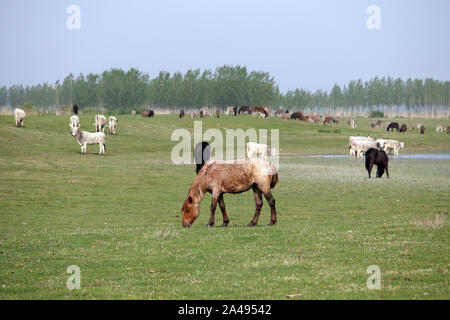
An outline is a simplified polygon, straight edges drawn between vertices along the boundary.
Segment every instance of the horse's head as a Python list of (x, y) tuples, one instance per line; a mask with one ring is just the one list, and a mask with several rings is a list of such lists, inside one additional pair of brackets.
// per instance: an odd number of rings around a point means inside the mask
[(189, 195), (183, 204), (183, 205), (181, 210), (183, 214), (182, 225), (184, 227), (190, 227), (198, 216), (199, 214), (199, 203), (194, 203), (194, 201), (191, 195)]

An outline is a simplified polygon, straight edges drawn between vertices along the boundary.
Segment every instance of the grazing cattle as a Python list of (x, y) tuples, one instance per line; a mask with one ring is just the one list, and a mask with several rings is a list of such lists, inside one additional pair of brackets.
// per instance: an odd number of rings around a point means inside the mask
[(264, 115), (264, 117), (268, 117), (269, 116), (269, 112), (267, 111), (268, 109), (264, 107), (255, 106), (251, 109), (251, 113), (253, 113), (257, 112)]
[(425, 129), (424, 125), (421, 125), (419, 129), (420, 133), (420, 134), (424, 134)]
[(206, 162), (204, 166), (198, 173), (190, 188), (186, 199), (181, 209), (183, 215), (182, 222), (182, 227), (189, 227), (194, 223), (200, 212), (200, 204), (206, 192), (212, 193), (211, 214), (207, 227), (212, 227), (215, 223), (215, 211), (218, 202), (222, 212), (223, 218), (223, 222), (222, 227), (226, 227), (230, 221), (227, 215), (223, 197), (224, 193), (238, 194), (252, 189), (254, 194), (256, 209), (253, 218), (248, 225), (250, 227), (257, 225), (258, 220), (263, 204), (262, 196), (264, 195), (271, 209), (271, 217), (269, 225), (274, 225), (277, 221), (275, 204), (275, 200), (271, 192), (278, 182), (278, 174), (276, 169), (271, 163), (259, 158), (252, 158), (233, 161), (225, 161), (213, 160)]
[(294, 119), (292, 120), (299, 119), (299, 120), (303, 119), (303, 113), (301, 112), (293, 112), (290, 117), (290, 119)]
[(402, 124), (401, 128), (400, 129), (400, 133), (406, 132), (407, 130), (407, 125), (406, 124)]
[(226, 111), (226, 115), (230, 115), (229, 114), (230, 111), (235, 117), (237, 114), (237, 112), (238, 108), (234, 106), (228, 106)]
[(200, 118), (204, 118), (204, 116), (205, 118), (204, 113), (202, 109), (199, 114)]
[(69, 120), (69, 126), (72, 128), (81, 126), (80, 125), (80, 120), (78, 116), (76, 115), (72, 115)]
[(251, 108), (248, 106), (241, 106), (238, 111), (238, 114), (251, 114)]
[(404, 142), (400, 142), (396, 140), (391, 140), (377, 139), (377, 140), (381, 145), (384, 151), (387, 152), (391, 151), (392, 149), (393, 154), (397, 156), (398, 158), (399, 150), (400, 148), (404, 148)]
[(356, 124), (355, 120), (350, 118), (349, 120), (348, 118), (347, 124), (352, 128), (356, 128)]
[(136, 111), (134, 110), (131, 111), (131, 116), (134, 117), (136, 116)]
[(204, 141), (197, 144), (194, 149), (194, 159), (196, 166), (196, 172), (198, 175), (198, 173), (206, 162), (209, 161), (210, 157), (210, 144), (207, 142), (205, 142)]
[(399, 129), (399, 124), (395, 122), (391, 122), (387, 127), (387, 131), (391, 131), (392, 132), (395, 128), (398, 133)]
[(332, 117), (330, 116), (325, 116), (323, 121), (323, 125), (328, 125), (329, 123), (329, 125), (333, 124), (338, 123), (338, 121)]
[(371, 125), (372, 128), (376, 127), (378, 128), (382, 125), (383, 121), (384, 120), (377, 120), (376, 122), (372, 122)]
[(269, 146), (265, 144), (261, 144), (253, 142), (249, 142), (246, 146), (246, 157), (249, 158), (263, 158), (261, 159), (267, 160), (268, 155), (269, 156), (275, 156), (276, 152), (275, 148), (269, 148)]
[(185, 113), (184, 109), (181, 109), (179, 115), (180, 120), (182, 118), (184, 118)]
[(94, 125), (96, 129), (96, 132), (104, 132), (104, 128), (105, 128), (107, 124), (107, 120), (105, 116), (103, 115), (96, 115), (95, 117), (95, 121)]
[(371, 172), (374, 164), (375, 165), (377, 166), (377, 172), (376, 176), (377, 178), (381, 178), (385, 171), (388, 178), (389, 178), (388, 164), (389, 160), (389, 159), (385, 151), (376, 149), (375, 148), (371, 148), (366, 151), (365, 156), (366, 157), (365, 166), (368, 172), (369, 180), (371, 177)]
[(278, 109), (275, 113), (275, 117), (279, 117), (278, 116), (282, 117), (285, 112), (284, 110), (280, 109)]
[(118, 119), (116, 117), (112, 116), (110, 116), (108, 120), (108, 133), (111, 134), (116, 135), (117, 129)]
[(143, 110), (145, 111), (141, 111), (143, 112), (141, 113), (143, 117), (152, 117), (150, 118), (154, 117), (154, 111), (152, 110)]
[(352, 158), (356, 153), (356, 158), (358, 158), (362, 157), (363, 153), (367, 151), (370, 148), (381, 148), (380, 144), (372, 138), (371, 137), (357, 136), (350, 136), (348, 140), (349, 142), (349, 154)]
[(87, 146), (89, 144), (99, 144), (100, 149), (99, 154), (102, 155), (106, 155), (105, 135), (103, 132), (99, 132), (93, 133), (79, 130), (79, 126), (72, 128), (72, 136), (76, 137), (77, 141), (81, 147), (81, 154), (86, 154)]
[(282, 114), (282, 119), (290, 119), (290, 113), (287, 109), (283, 115)]
[(191, 119), (194, 119), (195, 115), (195, 112), (194, 111), (190, 111), (190, 115)]
[(220, 116), (220, 111), (218, 108), (216, 111), (216, 117), (219, 118)]
[(72, 108), (73, 113), (74, 115), (78, 115), (78, 108), (77, 104), (74, 104)]
[(437, 125), (436, 128), (436, 132), (444, 132), (445, 128), (443, 125)]
[(14, 113), (15, 119), (15, 123), (16, 127), (23, 127), (24, 125), (24, 119), (26, 115), (24, 111), (25, 110), (23, 110), (19, 108), (15, 108)]

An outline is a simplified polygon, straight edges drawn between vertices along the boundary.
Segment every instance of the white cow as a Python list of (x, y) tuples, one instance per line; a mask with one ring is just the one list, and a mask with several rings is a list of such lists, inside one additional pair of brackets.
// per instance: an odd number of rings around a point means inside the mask
[(269, 156), (275, 156), (276, 152), (275, 148), (269, 148), (269, 146), (265, 144), (260, 144), (253, 142), (248, 142), (246, 148), (246, 157), (249, 158), (261, 158), (267, 160), (268, 155)]
[(80, 125), (80, 120), (78, 116), (76, 115), (72, 115), (74, 116), (71, 116), (69, 122), (69, 126), (72, 128), (81, 126)]
[(112, 116), (110, 116), (108, 120), (109, 120), (108, 129), (108, 133), (111, 134), (115, 135), (116, 134), (118, 119), (116, 117)]
[(96, 128), (96, 132), (104, 132), (104, 129), (107, 123), (106, 117), (103, 115), (96, 115), (95, 118), (95, 122), (94, 124)]
[(399, 149), (404, 148), (404, 142), (400, 142), (396, 140), (384, 140), (383, 149), (387, 154), (391, 149), (393, 151), (394, 155), (398, 156)]
[(356, 157), (358, 158), (362, 157), (364, 152), (368, 150), (370, 148), (378, 148), (379, 146), (375, 140), (369, 136), (368, 137), (362, 136), (350, 136), (349, 139), (349, 154), (351, 157), (355, 155), (355, 151), (356, 153)]
[(14, 111), (15, 118), (15, 122), (17, 127), (23, 127), (24, 123), (24, 119), (26, 115), (24, 111), (22, 109), (18, 108), (17, 107)]
[(81, 152), (82, 154), (86, 154), (87, 146), (89, 144), (99, 144), (100, 149), (99, 154), (102, 155), (106, 155), (105, 134), (102, 132), (97, 132), (93, 133), (79, 130), (79, 126), (76, 127), (72, 128), (72, 136), (76, 137), (77, 141), (81, 147)]

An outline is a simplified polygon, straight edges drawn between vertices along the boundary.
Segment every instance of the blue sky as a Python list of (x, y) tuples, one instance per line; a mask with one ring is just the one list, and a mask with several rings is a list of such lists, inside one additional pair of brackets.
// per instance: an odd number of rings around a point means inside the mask
[[(134, 66), (154, 78), (160, 70), (184, 72), (190, 68), (214, 68), (225, 64), (244, 65), (249, 69), (268, 71), (274, 76), (282, 91), (292, 88), (321, 89), (330, 90), (334, 83), (344, 84), (353, 79), (361, 78), (365, 80), (378, 76), (432, 78), (450, 81), (450, 0), (413, 1), (345, 0), (287, 1), (247, 1), (223, 0), (185, 1), (171, 0), (167, 1), (57, 0), (0, 0), (0, 86), (21, 83), (28, 85), (46, 82), (53, 83), (69, 74), (98, 73), (113, 67), (127, 69)], [(65, 11), (70, 4), (79, 5), (81, 12), (81, 30), (69, 30), (65, 24), (69, 16)], [(365, 11), (369, 5), (378, 5), (381, 11), (381, 30), (369, 30), (365, 24), (369, 16)]]

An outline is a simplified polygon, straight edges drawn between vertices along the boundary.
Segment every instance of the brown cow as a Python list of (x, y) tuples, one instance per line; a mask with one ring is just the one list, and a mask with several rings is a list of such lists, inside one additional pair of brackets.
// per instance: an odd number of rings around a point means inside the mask
[(408, 131), (407, 130), (407, 125), (406, 124), (402, 124), (401, 128), (400, 129), (400, 133)]

